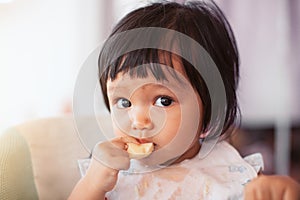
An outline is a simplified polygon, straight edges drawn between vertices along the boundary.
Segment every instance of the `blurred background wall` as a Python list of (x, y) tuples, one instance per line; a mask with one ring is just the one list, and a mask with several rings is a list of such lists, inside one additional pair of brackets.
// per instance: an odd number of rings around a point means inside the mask
[[(104, 41), (114, 24), (128, 12), (150, 2), (146, 0), (43, 0), (0, 0), (0, 132), (10, 126), (29, 120), (44, 117), (71, 114), (72, 110), (72, 95), (77, 74), (82, 64), (91, 52)], [(241, 79), (238, 93), (242, 115), (242, 122), (241, 131), (248, 135), (256, 136), (253, 138), (238, 138), (236, 144), (246, 153), (260, 149), (265, 152), (269, 172), (276, 172), (285, 174), (290, 173), (290, 153), (292, 149), (292, 142), (299, 142), (300, 112), (300, 5), (300, 0), (248, 0), (244, 1), (232, 0), (216, 0), (218, 4), (222, 9), (230, 22), (235, 33), (241, 57)], [(255, 147), (243, 148), (244, 143), (250, 146), (249, 142), (256, 139), (263, 138), (262, 145)], [(184, 0), (177, 0), (177, 2), (184, 2)]]
[(87, 56), (103, 39), (106, 29), (103, 28), (106, 24), (104, 12), (106, 8), (104, 1), (92, 0), (87, 1), (79, 0), (14, 0), (7, 3), (0, 3), (0, 118), (0, 130), (8, 126), (30, 119), (59, 115), (70, 110), (72, 98), (73, 87), (77, 73), (82, 63)]
[(300, 91), (299, 87), (300, 83), (300, 17), (299, 13), (300, 9), (300, 1), (296, 0), (263, 0), (241, 1), (231, 0), (227, 1), (217, 0), (218, 5), (222, 8), (230, 23), (235, 33), (240, 53), (241, 61), (241, 79), (238, 93), (240, 106), (242, 115), (242, 130), (243, 134), (237, 134), (237, 140), (236, 145), (243, 154), (247, 154), (257, 152), (262, 152), (265, 163), (265, 171), (268, 173), (291, 174), (299, 181), (300, 181), (300, 137)]

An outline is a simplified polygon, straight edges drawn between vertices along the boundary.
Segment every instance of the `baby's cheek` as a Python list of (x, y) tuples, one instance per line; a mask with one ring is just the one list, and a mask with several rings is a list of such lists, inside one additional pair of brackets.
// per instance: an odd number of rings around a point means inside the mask
[(178, 123), (172, 122), (174, 123), (166, 124), (164, 128), (157, 136), (157, 140), (159, 141), (160, 145), (160, 146), (164, 146), (171, 142), (176, 136), (178, 134), (179, 128), (180, 123)]
[(115, 136), (120, 137), (122, 137), (127, 136), (125, 134), (119, 131), (116, 131), (114, 132)]
[(120, 130), (119, 126), (114, 123), (113, 124), (113, 131), (115, 136), (120, 137), (126, 136), (126, 134), (122, 131)]
[(130, 133), (131, 125), (131, 121), (129, 117), (128, 113), (126, 110), (118, 109), (113, 109), (111, 113), (111, 117), (113, 122), (113, 127), (115, 135), (119, 135), (123, 136), (127, 134), (124, 133)]

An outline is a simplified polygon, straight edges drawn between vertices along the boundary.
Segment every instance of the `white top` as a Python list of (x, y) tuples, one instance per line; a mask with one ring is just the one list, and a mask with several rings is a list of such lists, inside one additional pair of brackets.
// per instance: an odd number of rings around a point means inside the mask
[(203, 199), (207, 200), (230, 199), (234, 200), (239, 199), (243, 199), (243, 191), (244, 185), (252, 179), (257, 176), (257, 172), (263, 168), (262, 158), (260, 154), (255, 154), (243, 159), (235, 149), (225, 141), (216, 144), (216, 145), (206, 158), (199, 159), (199, 154), (192, 159), (183, 161), (181, 163), (150, 172), (146, 173), (133, 173), (135, 169), (139, 169), (138, 163), (133, 159), (129, 171), (120, 171), (117, 184), (113, 190), (106, 195), (108, 200), (128, 199), (133, 200), (153, 200), (170, 199), (195, 200)]

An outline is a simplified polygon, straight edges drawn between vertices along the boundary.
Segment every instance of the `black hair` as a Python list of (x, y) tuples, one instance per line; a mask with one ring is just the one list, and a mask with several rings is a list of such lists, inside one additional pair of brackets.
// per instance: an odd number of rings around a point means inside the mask
[[(219, 71), (225, 87), (227, 105), (224, 125), (222, 125), (222, 135), (226, 132), (236, 120), (238, 112), (238, 108), (236, 92), (239, 76), (239, 57), (235, 38), (231, 28), (223, 13), (213, 1), (193, 1), (182, 4), (174, 2), (163, 1), (159, 3), (153, 3), (147, 6), (132, 11), (119, 21), (114, 28), (109, 37), (113, 37), (122, 32), (134, 29), (146, 27), (159, 27), (174, 30), (184, 34), (190, 37), (199, 43), (207, 52), (213, 60)], [(163, 57), (172, 62), (166, 64), (173, 66), (172, 59), (173, 53), (158, 49), (146, 48), (134, 50), (116, 58), (112, 59), (108, 66), (100, 61), (103, 54), (113, 54), (116, 48), (122, 48), (122, 44), (118, 46), (114, 46), (100, 52), (99, 60), (99, 77), (104, 100), (107, 107), (110, 111), (107, 93), (107, 84), (108, 79), (114, 80), (119, 72), (125, 73), (129, 72), (131, 76), (143, 77), (147, 77), (147, 70), (135, 67), (143, 64), (150, 63), (148, 69), (155, 76), (157, 80), (166, 79), (159, 66), (151, 63), (164, 63), (168, 61), (162, 61), (160, 57), (163, 52)], [(212, 115), (211, 98), (207, 86), (202, 77), (192, 64), (185, 59), (181, 58), (184, 70), (191, 84), (198, 93), (203, 103), (204, 111), (202, 132), (206, 131), (214, 124), (210, 124)], [(191, 49), (191, 55), (193, 55), (193, 49)], [(130, 43), (127, 39), (125, 42)]]

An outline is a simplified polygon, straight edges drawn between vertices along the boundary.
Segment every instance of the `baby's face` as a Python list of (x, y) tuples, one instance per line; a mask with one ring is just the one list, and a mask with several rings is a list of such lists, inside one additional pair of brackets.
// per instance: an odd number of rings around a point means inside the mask
[(154, 158), (159, 163), (161, 163), (181, 155), (180, 159), (191, 158), (197, 153), (200, 147), (198, 140), (202, 123), (202, 103), (200, 97), (187, 80), (181, 68), (175, 68), (181, 81), (175, 78), (166, 70), (167, 66), (163, 66), (168, 81), (157, 81), (150, 71), (147, 78), (133, 78), (127, 73), (123, 74), (119, 73), (116, 79), (107, 83), (108, 95), (113, 123), (114, 131), (117, 136), (122, 136), (129, 135), (135, 138), (141, 143), (152, 142), (155, 146), (155, 152), (159, 152), (160, 158)]

